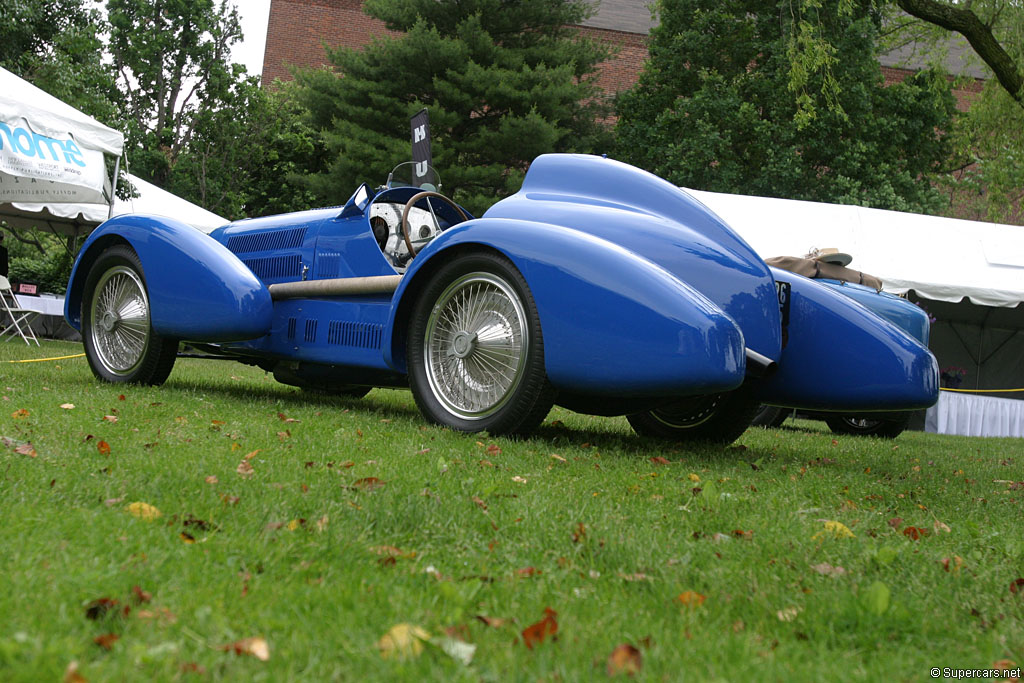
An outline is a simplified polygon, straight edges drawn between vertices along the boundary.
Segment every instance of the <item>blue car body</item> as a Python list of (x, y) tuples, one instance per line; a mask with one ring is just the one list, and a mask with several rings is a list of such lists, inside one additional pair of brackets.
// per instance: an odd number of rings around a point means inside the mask
[[(623, 415), (683, 397), (720, 396), (743, 389), (764, 403), (834, 410), (902, 410), (929, 406), (938, 398), (938, 374), (935, 359), (919, 340), (821, 283), (770, 268), (732, 229), (688, 193), (642, 170), (602, 157), (552, 154), (534, 160), (519, 192), (495, 204), (481, 217), (462, 220), (449, 211), (434, 218), (440, 230), (410, 262), (396, 263), (374, 232), (375, 210), (407, 203), (419, 190), (408, 187), (375, 190), (364, 184), (344, 206), (234, 222), (205, 235), (171, 218), (134, 215), (108, 220), (88, 238), (74, 266), (66, 301), (66, 318), (78, 329), (90, 305), (90, 272), (107, 249), (126, 244), (137, 256), (148, 295), (152, 333), (163, 338), (204, 344), (208, 350), (260, 365), (299, 385), (316, 377), (346, 385), (400, 386), (408, 382), (410, 346), (421, 342), (408, 336), (420, 296), (450, 263), (471, 254), (492, 254), (511, 264), (525, 282), (543, 334), (543, 369), (557, 403), (586, 412)], [(272, 296), (273, 285), (368, 278), (375, 281), (401, 275), (396, 288), (350, 294)]]

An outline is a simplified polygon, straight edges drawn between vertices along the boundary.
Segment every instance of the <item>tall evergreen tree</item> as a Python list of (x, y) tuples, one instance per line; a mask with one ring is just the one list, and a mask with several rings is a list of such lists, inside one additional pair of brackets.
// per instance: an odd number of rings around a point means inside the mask
[(401, 35), (377, 40), (363, 50), (342, 49), (328, 53), (333, 69), (306, 70), (297, 74), (301, 98), (311, 113), (311, 124), (322, 132), (323, 143), (317, 169), (305, 181), (324, 201), (341, 202), (358, 182), (383, 180), (392, 167), (410, 156), (409, 118), (424, 106), (429, 109), (434, 163), (448, 192), (474, 212), (480, 212), (496, 199), (516, 189), (529, 162), (538, 154), (555, 151), (598, 151), (606, 133), (597, 121), (604, 109), (595, 82), (596, 66), (608, 56), (605, 48), (581, 37), (571, 25), (580, 23), (592, 8), (581, 0), (367, 0), (365, 10)]
[[(875, 53), (880, 16), (866, 4), (851, 8), (842, 0), (823, 0), (797, 18), (790, 3), (776, 0), (660, 0), (660, 25), (652, 31), (650, 58), (636, 86), (619, 100), (617, 130), (619, 155), (679, 184), (701, 189), (843, 203), (926, 212), (936, 210), (943, 202), (930, 182), (949, 152), (946, 138), (955, 106), (947, 81), (933, 72), (922, 72), (899, 84), (885, 87)], [(810, 55), (792, 42), (795, 21), (814, 22), (817, 34), (828, 37), (827, 49)]]

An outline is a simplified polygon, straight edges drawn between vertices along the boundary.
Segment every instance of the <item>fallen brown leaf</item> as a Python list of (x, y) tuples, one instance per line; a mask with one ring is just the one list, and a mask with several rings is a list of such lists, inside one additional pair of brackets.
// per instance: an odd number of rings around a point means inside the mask
[(606, 672), (609, 677), (625, 674), (631, 676), (639, 672), (642, 667), (642, 657), (641, 653), (637, 648), (630, 644), (619, 644), (612, 652), (607, 659), (606, 668)]
[(549, 636), (555, 635), (558, 630), (558, 625), (556, 619), (557, 613), (549, 607), (545, 607), (544, 612), (544, 618), (523, 630), (521, 634), (524, 642), (528, 649), (532, 650), (534, 646), (542, 642)]
[(109, 456), (111, 449), (110, 445), (104, 440), (97, 441), (97, 448), (99, 453), (104, 456)]
[(242, 460), (236, 468), (236, 472), (241, 476), (245, 478), (250, 477), (254, 475), (254, 469), (248, 460)]
[(72, 660), (68, 665), (64, 672), (63, 683), (87, 683), (87, 680), (79, 672), (79, 664), (77, 660)]
[(706, 601), (706, 596), (691, 590), (687, 590), (679, 594), (675, 599), (678, 602), (685, 606), (693, 608), (701, 606)]
[(382, 487), (386, 484), (386, 482), (376, 477), (364, 477), (353, 482), (352, 488), (367, 491), (372, 491)]
[(115, 642), (121, 638), (118, 635), (113, 633), (106, 633), (108, 634), (103, 634), (94, 638), (93, 642), (105, 650), (111, 650)]
[(261, 637), (251, 637), (218, 647), (224, 651), (233, 652), (237, 655), (247, 655), (252, 656), (262, 661), (268, 661), (270, 657), (269, 646), (266, 640)]
[(840, 576), (846, 573), (846, 571), (843, 567), (837, 566), (833, 566), (828, 563), (821, 563), (816, 565), (812, 565), (811, 568), (816, 572), (823, 575), (832, 576)]

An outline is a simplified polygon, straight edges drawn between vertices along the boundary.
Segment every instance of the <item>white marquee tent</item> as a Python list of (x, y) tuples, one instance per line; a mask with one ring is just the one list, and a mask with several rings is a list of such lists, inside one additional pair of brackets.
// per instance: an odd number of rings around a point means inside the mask
[[(105, 157), (119, 159), (123, 151), (124, 138), (121, 133), (102, 124), (4, 69), (0, 67), (0, 218), (13, 228), (37, 227), (68, 235), (85, 234), (110, 216), (111, 183)], [(228, 221), (135, 177), (129, 176), (140, 197), (114, 203), (113, 215), (135, 212), (172, 216), (207, 232)]]
[[(882, 278), (885, 291), (904, 295), (923, 306), (936, 319), (932, 326), (930, 345), (941, 367), (958, 366), (968, 370), (963, 389), (1015, 389), (1024, 387), (1024, 306), (1019, 305), (1024, 299), (1024, 227), (812, 202), (688, 191), (732, 226), (762, 257), (806, 255), (812, 248), (833, 247), (854, 256), (850, 267)], [(1001, 394), (1022, 398), (1024, 394)]]

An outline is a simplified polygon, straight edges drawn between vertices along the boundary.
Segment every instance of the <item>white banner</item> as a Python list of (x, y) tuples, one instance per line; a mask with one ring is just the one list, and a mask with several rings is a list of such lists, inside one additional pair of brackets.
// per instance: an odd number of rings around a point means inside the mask
[(103, 189), (106, 176), (103, 152), (79, 145), (71, 136), (52, 137), (33, 131), (26, 118), (14, 118), (0, 121), (0, 202), (104, 202)]

